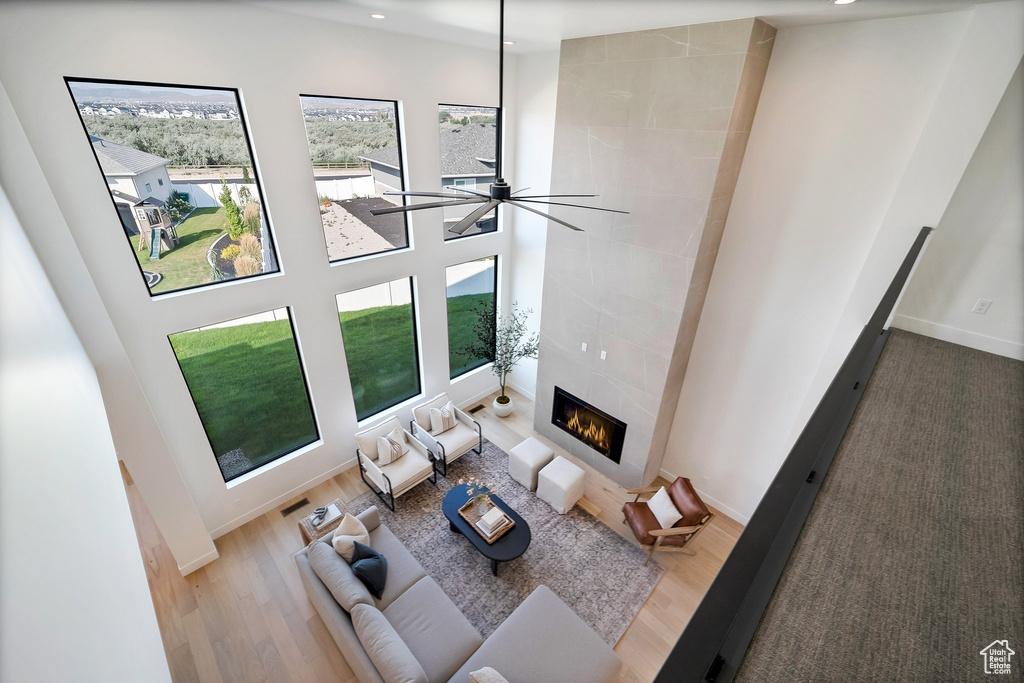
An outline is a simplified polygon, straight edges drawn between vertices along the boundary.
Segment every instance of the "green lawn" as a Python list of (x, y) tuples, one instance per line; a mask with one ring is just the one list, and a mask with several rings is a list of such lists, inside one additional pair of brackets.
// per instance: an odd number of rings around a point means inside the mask
[(138, 251), (139, 235), (131, 236), (132, 247), (143, 269), (163, 274), (162, 280), (151, 289), (152, 293), (166, 292), (211, 282), (211, 270), (207, 257), (207, 252), (214, 241), (229, 229), (223, 207), (196, 209), (176, 227), (179, 243), (175, 249), (163, 252), (160, 259), (156, 261), (150, 261), (148, 250)]
[(174, 334), (170, 338), (215, 454), (219, 456), (240, 447), (255, 467), (315, 440), (316, 432), (302, 377), (289, 321), (281, 320)]
[(412, 323), (411, 305), (406, 304), (371, 308), (339, 314), (346, 355), (358, 419), (363, 419), (417, 394), (420, 390)]
[(474, 326), (478, 315), (473, 309), (483, 302), (490, 303), (493, 299), (493, 294), (489, 293), (452, 297), (447, 299), (450, 364), (450, 374), (452, 378), (493, 359), (483, 358), (476, 354), (471, 353), (469, 349), (475, 341)]
[[(214, 451), (218, 456), (241, 447), (254, 468), (315, 440), (316, 431), (289, 322), (285, 320), (171, 334), (171, 342)], [(410, 304), (367, 309), (339, 314), (358, 418), (362, 420), (420, 392)], [(492, 297), (491, 293), (449, 298), (450, 360), (454, 375), (480, 363), (480, 359), (463, 352), (470, 341), (475, 314), (471, 308)]]

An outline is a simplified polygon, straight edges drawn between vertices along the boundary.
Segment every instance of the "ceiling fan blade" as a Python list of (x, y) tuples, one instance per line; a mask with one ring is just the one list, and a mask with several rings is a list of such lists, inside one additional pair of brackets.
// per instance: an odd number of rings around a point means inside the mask
[(491, 200), (472, 212), (450, 229), (449, 232), (462, 235), (482, 217), (487, 213), (502, 203), (500, 200)]
[(429, 192), (405, 191), (385, 191), (383, 195), (402, 196), (425, 197), (450, 198), (465, 198), (464, 195), (458, 195), (449, 193)]
[(575, 226), (562, 220), (545, 213), (534, 208), (518, 202), (519, 201), (509, 201), (509, 203), (516, 207), (530, 211), (543, 217), (576, 231), (583, 231), (582, 229)]
[(529, 203), (538, 203), (548, 205), (553, 205), (579, 208), (624, 214), (630, 213), (626, 211), (605, 208), (559, 202), (554, 202), (530, 199), (514, 198), (518, 201), (521, 201)]
[(564, 198), (590, 198), (600, 196), (595, 194), (553, 194), (551, 195), (545, 195), (523, 196), (515, 197), (513, 198), (519, 200), (532, 199)]
[(524, 192), (527, 190), (532, 189), (529, 187), (525, 187), (527, 188), (522, 188), (518, 190), (513, 191), (512, 194), (513, 195), (514, 195), (520, 192)]
[(454, 201), (424, 203), (370, 210), (372, 215), (380, 215), (432, 208), (439, 208), (451, 206), (480, 203), (486, 200), (479, 198), (473, 198)]
[(464, 187), (456, 186), (445, 186), (445, 189), (449, 189), (460, 192), (463, 192), (483, 197), (490, 199), (490, 193), (475, 190), (471, 190)]

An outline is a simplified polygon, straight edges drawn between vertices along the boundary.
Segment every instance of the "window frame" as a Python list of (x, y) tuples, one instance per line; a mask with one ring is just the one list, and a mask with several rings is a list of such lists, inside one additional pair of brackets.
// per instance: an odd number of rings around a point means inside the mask
[[(349, 387), (353, 400), (357, 425), (361, 425), (371, 421), (382, 415), (396, 406), (423, 395), (424, 380), (423, 375), (419, 330), (418, 301), (415, 274), (397, 278), (348, 290), (335, 294), (335, 307), (339, 317), (338, 322), (342, 338), (342, 343), (345, 354), (346, 367), (349, 377)], [(337, 296), (392, 283), (401, 280), (407, 280), (410, 290), (410, 310), (412, 318), (412, 345), (415, 361), (415, 374), (417, 382), (416, 390), (411, 394), (403, 396), (374, 412), (361, 416), (355, 398), (356, 388), (354, 384), (348, 358), (348, 350), (345, 344), (345, 337), (340, 318), (341, 310), (337, 310)]]
[[(494, 214), (495, 226), (494, 230), (470, 234), (450, 235), (444, 225), (444, 220), (442, 214), (442, 242), (447, 243), (455, 242), (459, 240), (497, 233), (502, 230), (501, 212), (499, 207), (495, 207)], [(496, 106), (489, 106), (467, 105), (439, 102), (437, 106), (439, 110), (444, 107), (456, 107), (486, 109), (494, 109), (496, 122), (500, 120), (502, 110)], [(499, 133), (499, 127), (496, 126), (495, 137), (495, 161), (502, 153), (502, 145)], [(440, 128), (438, 128), (439, 136), (439, 162), (443, 157), (443, 153), (440, 149)], [(443, 181), (443, 168), (440, 178), (441, 182), (441, 191), (444, 192), (445, 185)], [(474, 185), (473, 189), (477, 189), (479, 185), (476, 181), (479, 175), (473, 175)], [(496, 169), (493, 177), (497, 179)]]
[[(453, 369), (451, 365), (451, 339), (450, 330), (448, 326), (450, 313), (448, 307), (449, 298), (446, 291), (445, 299), (446, 325), (446, 332), (448, 339), (449, 381), (454, 381), (480, 368), (493, 363), (496, 350), (492, 349), (491, 358), (483, 360), (463, 370), (457, 374), (453, 374)], [(489, 258), (493, 259), (493, 297), (494, 307), (493, 326), (497, 329), (498, 315), (499, 257), (500, 253), (496, 253), (491, 256), (486, 256), (446, 265), (445, 270), (449, 268)]]
[[(229, 280), (219, 280), (156, 293), (150, 289), (142, 265), (136, 256), (129, 236), (125, 233), (125, 239), (131, 258), (138, 270), (142, 284), (150, 298), (154, 300), (172, 295), (177, 295), (212, 286), (233, 284), (239, 282), (283, 273), (282, 262), (277, 243), (276, 233), (262, 184), (262, 179), (241, 96), (240, 88), (142, 81), (126, 79), (111, 79), (65, 76), (64, 81), (87, 141), (90, 134), (78, 106), (71, 83), (83, 83), (151, 87), (180, 88), (226, 92), (233, 93), (237, 105), (244, 138), (255, 178), (254, 182), (267, 226), (269, 244), (277, 270), (233, 278)], [(106, 182), (108, 195), (113, 208), (117, 226), (124, 232), (124, 228), (120, 220), (120, 212), (111, 190), (110, 184)], [(106, 181), (99, 159), (90, 143), (89, 148), (101, 177)]]
[[(364, 97), (345, 97), (333, 95), (322, 95), (307, 93), (298, 93), (300, 112), (307, 144), (307, 155), (311, 157), (311, 152), (303, 105), (303, 98), (365, 101), (370, 102), (388, 102), (394, 105), (396, 140), (398, 146), (400, 191), (406, 191), (408, 184), (407, 170), (405, 160), (405, 149), (401, 118), (401, 100)], [(406, 246), (364, 254), (358, 254), (338, 259), (331, 260), (328, 250), (327, 237), (322, 216), (319, 217), (323, 242), (329, 265), (336, 265), (354, 260), (386, 255), (413, 249), (409, 212), (401, 212), (405, 228)], [(314, 195), (319, 207), (319, 195), (316, 189), (316, 180), (314, 162), (310, 157), (310, 173)], [(408, 199), (402, 195), (402, 206), (408, 205)]]
[(290, 455), (322, 440), (318, 417), (313, 403), (301, 347), (295, 325), (293, 307), (284, 306), (268, 310), (273, 311), (282, 308), (288, 310), (288, 320), (295, 349), (300, 373), (307, 402), (313, 422), (315, 437), (311, 440), (297, 446), (263, 463), (256, 465), (234, 475), (230, 479), (226, 477), (217, 460), (217, 456), (191, 387), (172, 343), (171, 336), (198, 330), (202, 327), (208, 327), (251, 315), (256, 315), (269, 311), (260, 311), (185, 330), (165, 335), (179, 371), (179, 375), (184, 382), (197, 417), (201, 425), (216, 467), (226, 485), (257, 470), (269, 466)]

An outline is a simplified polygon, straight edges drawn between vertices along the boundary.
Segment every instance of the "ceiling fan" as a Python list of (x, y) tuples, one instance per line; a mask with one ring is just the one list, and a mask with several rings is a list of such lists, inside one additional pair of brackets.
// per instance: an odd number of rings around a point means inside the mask
[(463, 187), (449, 186), (444, 188), (453, 192), (385, 191), (385, 195), (438, 198), (442, 201), (399, 206), (371, 210), (371, 215), (378, 215), (452, 206), (479, 204), (477, 208), (448, 230), (453, 233), (461, 235), (485, 215), (502, 204), (509, 205), (529, 211), (576, 231), (582, 231), (582, 229), (529, 205), (562, 206), (628, 214), (624, 211), (549, 200), (557, 198), (575, 198), (594, 197), (598, 195), (589, 194), (523, 195), (529, 188), (513, 192), (502, 176), (502, 125), (504, 116), (503, 101), (504, 21), (504, 0), (499, 0), (500, 13), (499, 26), (499, 96), (497, 126), (496, 130), (498, 149), (495, 162), (495, 182), (490, 185), (489, 192), (467, 189)]

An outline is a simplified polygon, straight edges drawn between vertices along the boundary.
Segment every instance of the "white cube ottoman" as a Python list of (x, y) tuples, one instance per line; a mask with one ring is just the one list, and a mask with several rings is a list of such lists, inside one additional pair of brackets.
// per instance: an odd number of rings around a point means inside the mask
[(584, 495), (584, 471), (579, 467), (561, 456), (557, 456), (541, 470), (538, 476), (537, 497), (550, 504), (559, 514), (567, 514)]
[(554, 459), (554, 452), (541, 442), (530, 436), (509, 451), (508, 472), (512, 478), (532, 491), (536, 490), (539, 471)]

